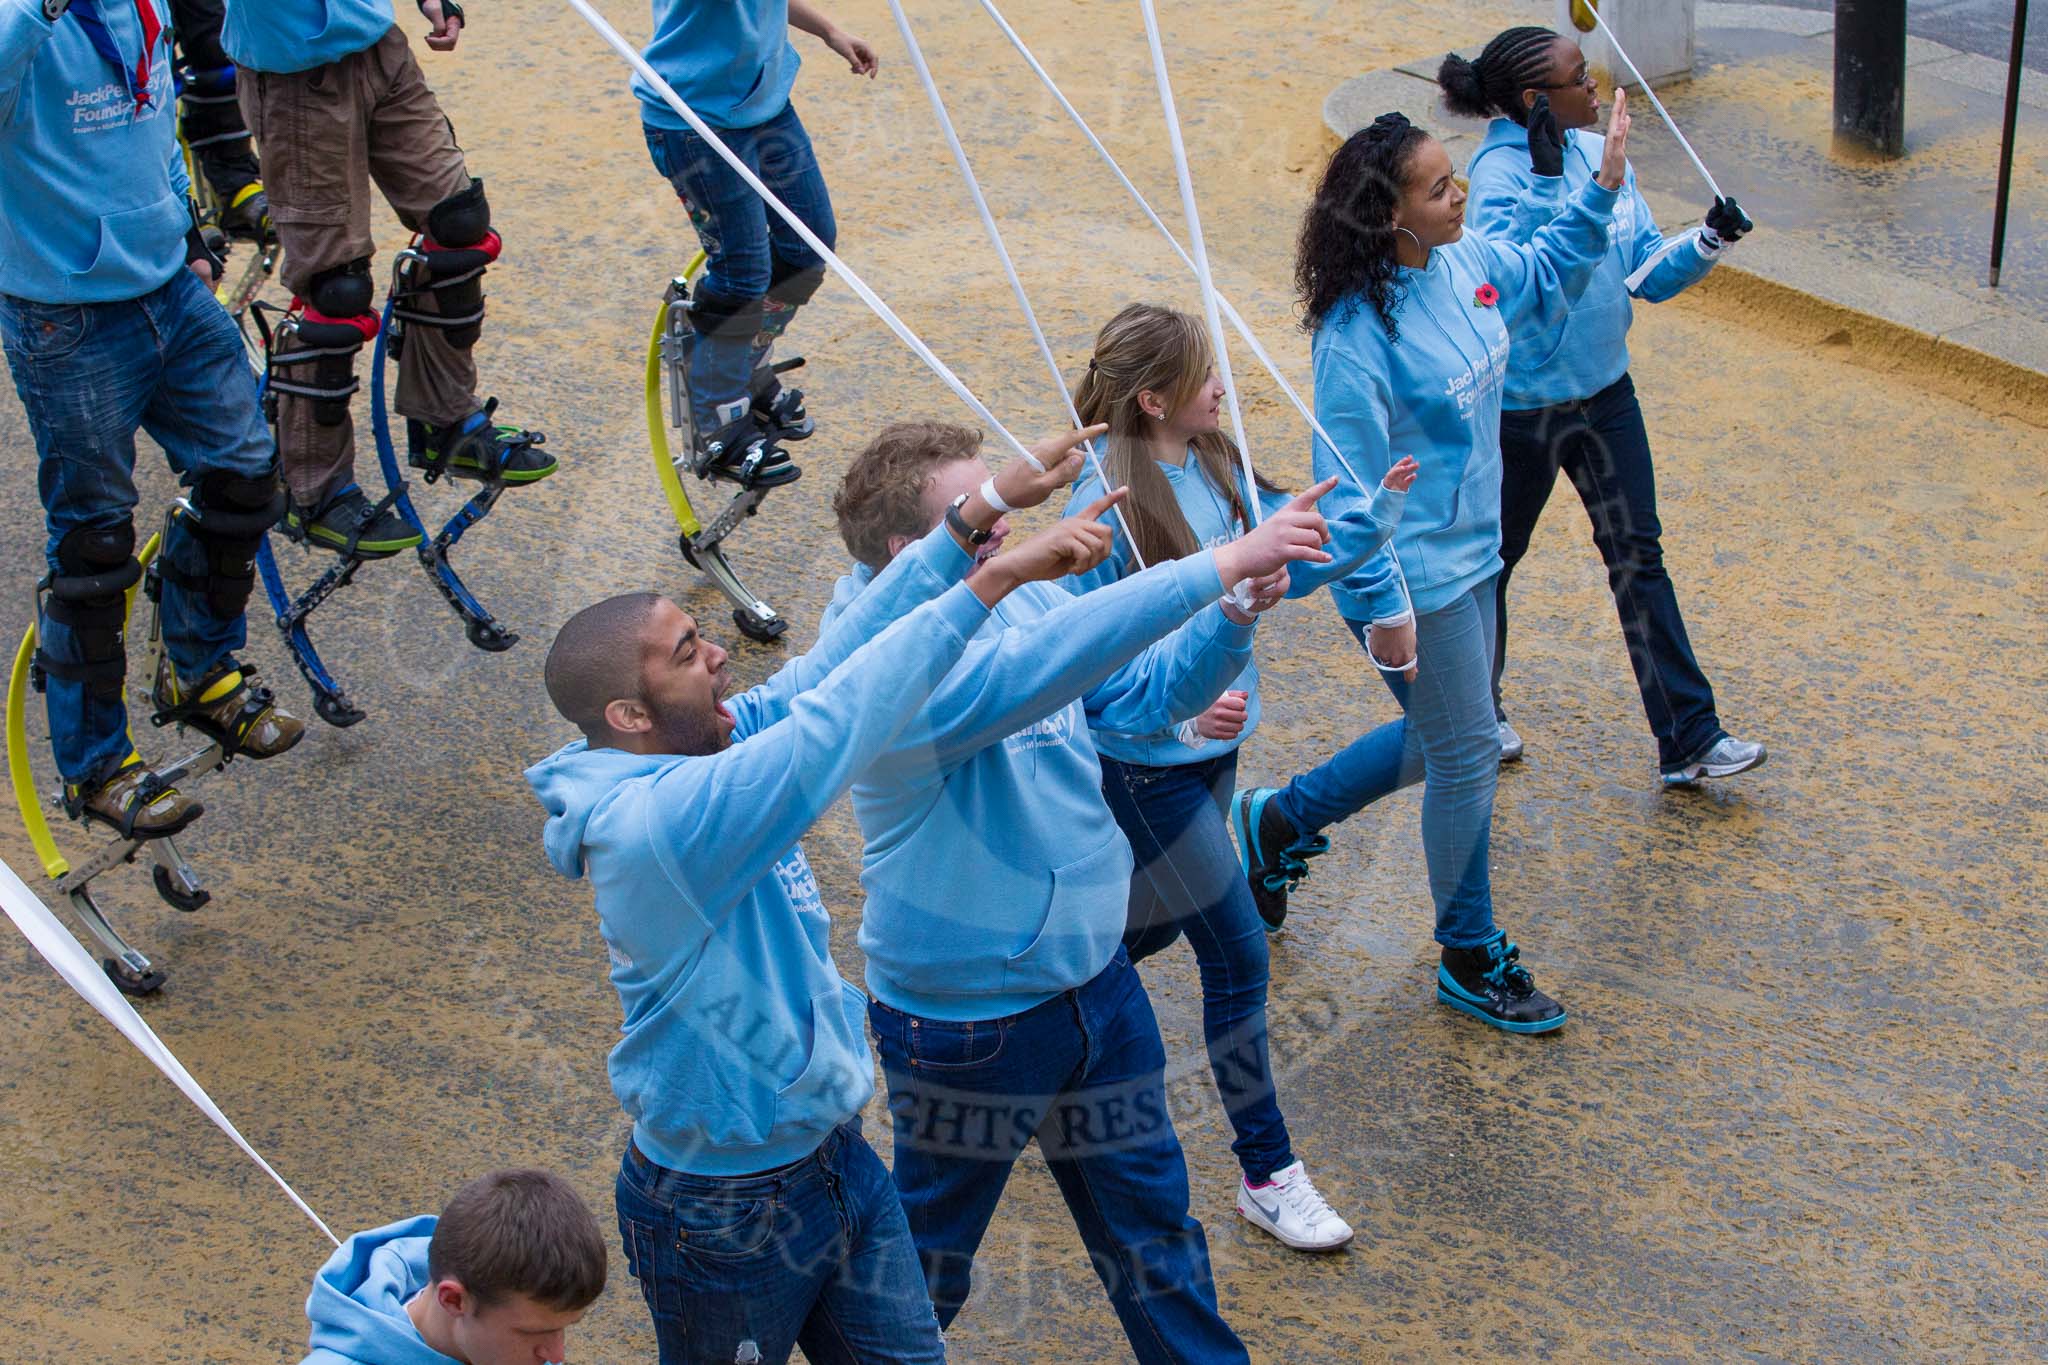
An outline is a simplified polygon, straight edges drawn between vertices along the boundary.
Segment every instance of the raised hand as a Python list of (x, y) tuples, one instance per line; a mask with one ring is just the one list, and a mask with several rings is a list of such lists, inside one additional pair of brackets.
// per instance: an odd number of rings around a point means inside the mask
[(1041, 439), (1029, 448), (1032, 455), (1044, 467), (1042, 471), (1020, 456), (1009, 461), (995, 477), (996, 492), (1012, 507), (1019, 509), (1038, 506), (1053, 494), (1071, 485), (1082, 473), (1087, 463), (1083, 442), (1100, 438), (1107, 430), (1107, 423), (1099, 423), (1079, 430)]
[(1338, 480), (1333, 476), (1294, 497), (1251, 532), (1214, 550), (1216, 566), (1225, 591), (1245, 579), (1260, 579), (1294, 562), (1317, 564), (1328, 563), (1333, 557), (1321, 548), (1330, 541), (1325, 520), (1315, 509), (1316, 502), (1333, 488)]
[(1411, 456), (1403, 456), (1388, 472), (1383, 479), (1383, 486), (1392, 491), (1406, 492), (1413, 486), (1419, 471), (1419, 465)]
[(1128, 487), (1121, 487), (1094, 500), (1077, 514), (1033, 535), (995, 557), (969, 579), (970, 588), (990, 607), (1025, 582), (1052, 580), (1089, 571), (1104, 562), (1114, 545), (1113, 530), (1099, 519), (1128, 495)]
[(1529, 111), (1526, 127), (1527, 141), (1534, 173), (1539, 176), (1552, 177), (1562, 176), (1565, 140), (1547, 95), (1538, 94)]
[(1731, 198), (1717, 198), (1705, 216), (1704, 222), (1707, 232), (1722, 242), (1733, 244), (1755, 227), (1737, 201)]
[(1620, 190), (1625, 180), (1627, 165), (1626, 144), (1630, 120), (1627, 110), (1627, 94), (1624, 88), (1616, 88), (1605, 138), (1601, 167), (1594, 180), (1608, 190)]

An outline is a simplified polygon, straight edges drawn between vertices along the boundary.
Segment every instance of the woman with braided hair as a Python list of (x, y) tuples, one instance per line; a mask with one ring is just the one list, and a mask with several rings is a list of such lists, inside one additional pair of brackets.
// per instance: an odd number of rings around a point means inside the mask
[[(1501, 700), (1501, 678), (1507, 652), (1507, 587), (1562, 467), (1585, 504), (1604, 563), (1646, 714), (1658, 745), (1662, 784), (1675, 789), (1763, 764), (1764, 746), (1730, 736), (1719, 724), (1712, 688), (1695, 658), (1662, 555), (1650, 445), (1629, 369), (1626, 335), (1632, 320), (1631, 298), (1661, 303), (1702, 278), (1726, 248), (1752, 227), (1734, 200), (1717, 198), (1697, 230), (1666, 240), (1628, 169), (1614, 214), (1610, 246), (1583, 295), (1560, 316), (1522, 319), (1513, 328), (1500, 431), (1503, 462), (1501, 571), (1497, 580), (1493, 694), (1502, 762), (1520, 758), (1524, 742), (1508, 723)], [(1468, 166), (1473, 226), (1492, 237), (1524, 243), (1561, 212), (1569, 195), (1592, 178), (1604, 155), (1603, 139), (1591, 130), (1600, 112), (1598, 95), (1579, 44), (1546, 28), (1520, 27), (1501, 32), (1472, 62), (1450, 54), (1438, 72), (1445, 103), (1453, 112), (1493, 120)]]
[[(1617, 98), (1600, 173), (1524, 246), (1464, 233), (1465, 199), (1443, 146), (1396, 113), (1351, 136), (1333, 157), (1303, 221), (1296, 260), (1297, 287), (1312, 340), (1316, 416), (1366, 479), (1382, 478), (1400, 455), (1412, 455), (1421, 468), (1390, 544), (1330, 589), (1340, 613), (1383, 676), (1404, 712), (1281, 789), (1240, 791), (1232, 807), (1247, 875), (1266, 895), (1283, 894), (1325, 844), (1318, 831), (1395, 790), (1422, 780), (1422, 833), (1440, 946), (1438, 1000), (1512, 1033), (1545, 1033), (1565, 1023), (1565, 1009), (1541, 991), (1493, 917), (1489, 865), (1490, 822), (1499, 762), (1490, 688), (1500, 536), (1499, 407), (1512, 327), (1565, 315), (1606, 254), (1608, 222), (1622, 184), (1628, 115)], [(1323, 504), (1333, 527), (1346, 510), (1341, 500), (1370, 494), (1346, 481)], [(1340, 472), (1333, 454), (1316, 442), (1316, 476)]]

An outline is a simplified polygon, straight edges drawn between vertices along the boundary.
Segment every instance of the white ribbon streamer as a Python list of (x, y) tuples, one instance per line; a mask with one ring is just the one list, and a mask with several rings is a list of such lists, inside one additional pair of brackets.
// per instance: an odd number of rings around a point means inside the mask
[(1589, 0), (1586, 8), (1641, 88), (1711, 190), (1716, 200), (1725, 198), (1720, 188), (1650, 85), (1628, 55), (1611, 28), (1606, 24), (1593, 0)]
[(617, 31), (585, 0), (566, 1), (633, 69), (759, 196), (876, 314), (978, 418), (997, 433), (1018, 455), (1042, 472), (1042, 464), (894, 312), (879, 295), (779, 199)]
[(337, 1247), (341, 1245), (328, 1226), (248, 1142), (75, 939), (5, 862), (0, 860), (0, 907), (61, 978), (125, 1037), (284, 1192), (294, 1205)]
[[(954, 126), (900, 0), (889, 0), (889, 5), (918, 76), (990, 242), (1002, 266), (1041, 357), (1049, 371), (1055, 387), (1075, 429), (1084, 425), (1074, 404), (1062, 370), (1039, 323), (1024, 286)], [(1147, 567), (1120, 505), (1112, 509), (1140, 571)], [(1083, 442), (1083, 448), (1106, 495), (1113, 488), (1092, 440)]]
[[(1025, 42), (991, 0), (977, 1), (1057, 102), (1145, 216), (1193, 274), (1198, 273), (1195, 262)], [(1375, 486), (1362, 478), (1229, 300), (1218, 292), (1215, 296), (1220, 310), (1347, 476), (1365, 497), (1372, 497)], [(1412, 604), (1397, 557), (1391, 556), (1405, 602)]]
[(1140, 0), (1153, 69), (1164, 115), (1192, 251), (1192, 262), (1200, 287), (1208, 327), (1239, 452), (1252, 526), (1257, 526), (1262, 519), (1262, 511), (1219, 310), (1218, 297), (1208, 259), (1191, 174), (1171, 86), (1153, 0)]

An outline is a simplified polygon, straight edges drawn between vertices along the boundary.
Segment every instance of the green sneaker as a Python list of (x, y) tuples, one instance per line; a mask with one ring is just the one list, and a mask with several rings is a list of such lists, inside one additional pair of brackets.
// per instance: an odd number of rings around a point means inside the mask
[(351, 483), (329, 496), (317, 508), (309, 509), (293, 498), (289, 499), (283, 528), (290, 537), (362, 559), (384, 558), (421, 545), (424, 537), (387, 504), (372, 504), (356, 484)]
[(559, 462), (538, 448), (546, 442), (543, 434), (492, 421), (497, 399), (490, 399), (483, 409), (458, 423), (439, 426), (409, 419), (408, 463), (427, 472), (430, 482), (438, 473), (515, 485), (533, 483), (555, 472)]

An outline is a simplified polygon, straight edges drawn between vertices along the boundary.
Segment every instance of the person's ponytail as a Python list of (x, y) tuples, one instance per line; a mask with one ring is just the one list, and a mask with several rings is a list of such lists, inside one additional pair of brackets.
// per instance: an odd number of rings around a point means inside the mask
[(1488, 118), (1493, 116), (1494, 108), (1486, 93), (1479, 67), (1453, 52), (1445, 57), (1437, 72), (1437, 82), (1443, 93), (1443, 103), (1452, 113), (1471, 118)]

